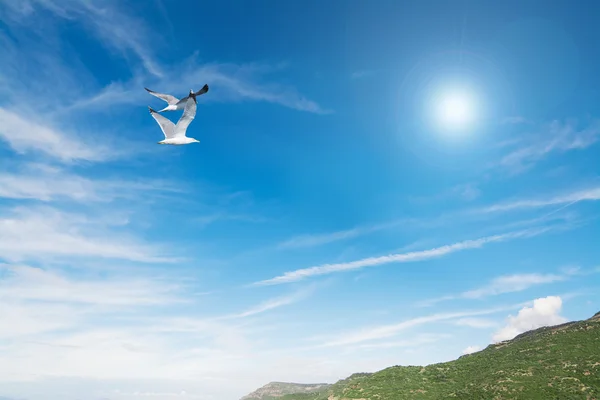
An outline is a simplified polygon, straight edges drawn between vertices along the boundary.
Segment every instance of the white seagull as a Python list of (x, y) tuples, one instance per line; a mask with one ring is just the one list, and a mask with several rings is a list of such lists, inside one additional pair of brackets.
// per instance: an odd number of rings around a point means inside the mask
[(193, 90), (190, 90), (190, 95), (187, 96), (181, 99), (177, 99), (177, 98), (171, 95), (158, 93), (146, 88), (145, 89), (152, 95), (163, 100), (168, 103), (168, 106), (156, 112), (173, 111), (180, 110), (185, 108), (187, 99), (193, 94), (194, 97), (204, 94), (210, 89), (206, 83), (199, 91), (194, 93)]
[(150, 113), (160, 126), (162, 131), (165, 136), (164, 140), (158, 142), (158, 144), (183, 145), (193, 143), (198, 143), (200, 141), (186, 136), (186, 130), (195, 117), (197, 107), (195, 93), (191, 91), (185, 103), (185, 108), (183, 113), (177, 124), (175, 124), (165, 117), (161, 115), (155, 110), (148, 106)]

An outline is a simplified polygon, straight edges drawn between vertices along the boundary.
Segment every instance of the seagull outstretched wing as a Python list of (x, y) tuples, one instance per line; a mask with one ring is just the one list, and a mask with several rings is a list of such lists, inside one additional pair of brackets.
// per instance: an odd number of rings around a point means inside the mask
[[(207, 84), (205, 84), (199, 91), (194, 93), (194, 96), (198, 96), (206, 93), (207, 91), (208, 93), (209, 88)], [(189, 98), (190, 97), (189, 95), (181, 99), (177, 102), (177, 105), (185, 103)]]
[(147, 88), (145, 88), (150, 94), (156, 97), (161, 99), (171, 105), (177, 104), (180, 100), (178, 99), (173, 96), (172, 95), (155, 92)]
[(195, 93), (196, 96), (204, 94), (209, 91), (209, 87), (206, 83), (199, 91)]
[[(151, 115), (156, 121), (159, 125), (166, 139), (170, 139), (175, 137), (176, 125), (171, 121), (150, 107), (148, 107)], [(182, 118), (183, 120), (183, 115)]]
[(175, 125), (174, 137), (182, 137), (186, 136), (186, 131), (188, 127), (195, 117), (197, 108), (196, 100), (195, 97), (189, 97), (186, 104), (184, 111), (176, 126)]

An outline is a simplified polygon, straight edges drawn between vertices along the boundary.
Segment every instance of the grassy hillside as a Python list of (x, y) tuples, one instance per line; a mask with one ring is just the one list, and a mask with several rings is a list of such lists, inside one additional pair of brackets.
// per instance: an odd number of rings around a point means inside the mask
[(289, 394), (293, 393), (299, 395), (317, 392), (317, 391), (321, 391), (332, 385), (322, 383), (320, 384), (302, 384), (282, 382), (272, 382), (245, 396), (240, 400), (268, 400), (281, 399), (283, 395)]
[(336, 400), (351, 399), (374, 400), (417, 399), (462, 399), (466, 400), (485, 399), (569, 400), (574, 399), (600, 400), (600, 312), (587, 320), (534, 330), (520, 335), (512, 340), (488, 346), (485, 350), (461, 357), (455, 361), (430, 365), (426, 367), (412, 366), (405, 367), (397, 366), (388, 368), (373, 374), (356, 374), (317, 393), (294, 394), (282, 396), (278, 400)]

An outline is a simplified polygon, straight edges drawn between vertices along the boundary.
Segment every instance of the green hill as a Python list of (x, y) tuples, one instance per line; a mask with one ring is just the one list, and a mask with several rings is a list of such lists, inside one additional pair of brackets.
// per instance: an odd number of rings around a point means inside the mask
[(302, 384), (282, 382), (272, 382), (241, 398), (240, 400), (268, 400), (281, 399), (284, 395), (293, 393), (297, 395), (312, 393), (323, 390), (332, 385), (322, 383), (320, 384)]
[(414, 366), (394, 366), (372, 374), (355, 374), (318, 392), (279, 396), (278, 400), (343, 400), (347, 399), (376, 400), (425, 399), (462, 399), (466, 400), (487, 399), (566, 400), (575, 399), (600, 400), (600, 312), (588, 320), (573, 322), (551, 327), (545, 327), (524, 333), (511, 340), (491, 345), (479, 352), (464, 356), (451, 362), (435, 364), (424, 367)]

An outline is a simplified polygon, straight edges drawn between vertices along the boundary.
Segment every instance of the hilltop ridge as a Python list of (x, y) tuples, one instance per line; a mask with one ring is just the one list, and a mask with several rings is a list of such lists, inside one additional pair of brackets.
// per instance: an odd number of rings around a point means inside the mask
[(588, 319), (535, 329), (518, 335), (513, 339), (491, 344), (481, 351), (462, 356), (453, 361), (425, 366), (393, 366), (374, 373), (356, 373), (331, 385), (325, 384), (321, 389), (292, 393), (270, 397), (252, 397), (261, 400), (276, 398), (280, 400), (348, 400), (453, 399), (471, 400), (476, 399), (495, 399), (499, 400), (516, 399), (538, 400), (561, 399), (576, 399), (595, 400), (600, 399), (600, 311)]

